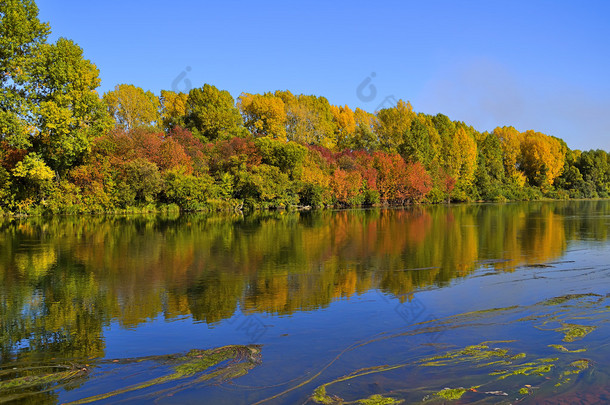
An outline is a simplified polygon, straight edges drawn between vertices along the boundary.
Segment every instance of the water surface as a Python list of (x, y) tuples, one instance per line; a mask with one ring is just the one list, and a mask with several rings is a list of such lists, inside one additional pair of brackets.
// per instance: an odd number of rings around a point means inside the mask
[(204, 215), (11, 219), (0, 223), (0, 400), (27, 403), (151, 403), (280, 404), (355, 401), (379, 395), (411, 403), (443, 403), (456, 396), (455, 403), (603, 403), (609, 401), (608, 293), (610, 268), (610, 202), (604, 201), (437, 206), (407, 208), (217, 216)]

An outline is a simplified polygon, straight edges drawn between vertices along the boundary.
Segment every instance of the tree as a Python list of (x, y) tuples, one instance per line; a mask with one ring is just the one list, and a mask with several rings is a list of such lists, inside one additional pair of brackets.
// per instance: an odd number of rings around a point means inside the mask
[(13, 176), (22, 182), (25, 190), (32, 190), (36, 197), (41, 197), (46, 188), (48, 188), (54, 176), (54, 172), (50, 169), (39, 155), (35, 153), (31, 153), (26, 156), (23, 161), (19, 162), (12, 171)]
[(162, 117), (163, 129), (168, 132), (179, 126), (184, 126), (184, 117), (186, 114), (186, 110), (188, 95), (180, 92), (176, 93), (172, 91), (165, 90), (161, 90), (161, 95), (160, 99), (162, 110), (161, 115)]
[(408, 198), (413, 202), (418, 203), (422, 201), (432, 188), (432, 179), (430, 175), (426, 170), (423, 164), (419, 162), (415, 162), (407, 165), (406, 169), (407, 193)]
[(224, 90), (219, 90), (214, 86), (206, 84), (201, 88), (195, 88), (190, 91), (187, 100), (185, 119), (185, 124), (196, 136), (205, 141), (212, 141), (218, 139), (227, 139), (235, 135), (238, 131), (242, 124), (242, 118), (238, 110), (235, 105), (234, 100), (228, 91)]
[(285, 105), (282, 99), (270, 93), (265, 93), (264, 95), (243, 93), (239, 96), (238, 106), (244, 118), (244, 125), (250, 132), (256, 136), (269, 136), (276, 139), (286, 140), (286, 127), (287, 119)]
[(411, 126), (403, 133), (403, 142), (398, 148), (401, 154), (405, 160), (415, 162), (420, 162), (428, 168), (436, 157), (438, 145), (440, 143), (440, 139), (433, 125), (427, 122), (426, 116), (416, 116), (411, 122)]
[(46, 41), (50, 28), (48, 24), (40, 22), (38, 18), (38, 9), (33, 0), (0, 0), (0, 138), (6, 141), (11, 147), (23, 149), (31, 147), (31, 139), (36, 133), (32, 120), (33, 98), (36, 88), (33, 84), (32, 77), (32, 66), (39, 53), (41, 47)]
[(115, 119), (116, 125), (126, 130), (143, 127), (156, 127), (161, 126), (160, 103), (158, 98), (150, 91), (145, 91), (141, 88), (130, 84), (118, 84), (115, 89), (104, 94), (103, 99), (111, 116)]
[(499, 127), (494, 129), (493, 133), (498, 139), (502, 148), (505, 172), (508, 178), (513, 178), (517, 173), (517, 164), (519, 156), (521, 152), (521, 147), (522, 135), (513, 127)]
[(530, 130), (523, 133), (523, 139), (521, 143), (521, 154), (518, 163), (527, 177), (530, 184), (540, 187), (544, 191), (548, 191), (553, 184), (555, 179), (561, 174), (564, 165), (565, 149), (557, 139), (535, 131)]
[(294, 141), (302, 144), (313, 145), (320, 145), (330, 149), (336, 148), (336, 140), (334, 136), (335, 129), (335, 125), (329, 102), (326, 98), (309, 95), (303, 95), (295, 96), (288, 91), (276, 91), (275, 95), (283, 100), (286, 108), (287, 126), (286, 132), (288, 140)]
[(359, 108), (356, 108), (354, 115), (355, 124), (356, 126), (354, 135), (352, 139), (345, 139), (341, 140), (345, 143), (345, 148), (349, 148), (355, 150), (363, 150), (371, 152), (376, 151), (380, 149), (380, 143), (377, 134), (374, 132), (379, 123), (376, 116)]
[(403, 135), (410, 129), (412, 121), (416, 116), (410, 103), (399, 100), (395, 107), (383, 109), (377, 112), (378, 124), (376, 131), (378, 135), (382, 149), (387, 152), (397, 152), (399, 147), (403, 142)]
[(84, 58), (82, 49), (73, 42), (61, 37), (56, 44), (42, 46), (40, 54), (33, 63), (33, 85), (38, 91), (33, 98), (37, 105), (34, 111), (39, 134), (34, 145), (50, 166), (61, 174), (71, 167), (81, 162), (90, 150), (92, 139), (106, 132), (111, 126), (110, 120), (102, 102), (95, 89), (100, 85), (99, 71), (95, 65)]
[(335, 125), (335, 136), (338, 149), (341, 150), (346, 149), (349, 145), (355, 134), (356, 130), (356, 122), (354, 112), (347, 105), (343, 106), (333, 106), (330, 107)]

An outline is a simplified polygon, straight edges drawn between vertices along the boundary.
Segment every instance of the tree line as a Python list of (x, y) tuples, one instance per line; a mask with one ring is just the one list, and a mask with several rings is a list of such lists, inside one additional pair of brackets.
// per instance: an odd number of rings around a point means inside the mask
[(167, 209), (198, 210), (250, 207), (275, 208), (302, 206), (318, 207), (458, 201), (494, 201), (609, 197), (610, 187), (610, 155), (603, 150), (573, 151), (561, 139), (532, 130), (521, 132), (512, 127), (499, 127), (490, 132), (480, 132), (463, 122), (454, 121), (442, 114), (432, 115), (415, 112), (410, 103), (401, 100), (394, 106), (372, 113), (356, 108), (331, 105), (325, 97), (280, 91), (257, 94), (243, 93), (235, 100), (230, 93), (208, 84), (185, 93), (163, 90), (157, 95), (131, 84), (121, 84), (101, 96), (96, 91), (100, 84), (98, 67), (84, 57), (82, 48), (65, 38), (49, 43), (50, 26), (38, 20), (38, 10), (33, 0), (2, 0), (0, 10), (0, 210), (10, 213), (69, 213)]

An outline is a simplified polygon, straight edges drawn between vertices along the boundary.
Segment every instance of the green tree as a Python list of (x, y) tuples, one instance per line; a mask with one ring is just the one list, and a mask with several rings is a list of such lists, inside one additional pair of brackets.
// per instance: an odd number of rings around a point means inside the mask
[(49, 24), (41, 23), (38, 18), (38, 9), (33, 0), (0, 0), (0, 138), (5, 140), (11, 147), (24, 149), (31, 146), (31, 139), (36, 133), (32, 120), (32, 109), (34, 105), (32, 98), (35, 91), (32, 80), (32, 66), (40, 51), (40, 47), (45, 43), (50, 30)]
[(238, 134), (242, 124), (242, 118), (232, 96), (225, 90), (219, 90), (214, 86), (206, 84), (201, 88), (195, 88), (190, 91), (187, 99), (185, 119), (185, 124), (196, 136), (205, 141), (211, 141), (219, 139), (227, 139)]
[(106, 132), (112, 125), (103, 103), (95, 90), (100, 84), (99, 71), (95, 65), (84, 58), (82, 49), (70, 40), (61, 37), (56, 44), (42, 46), (40, 55), (34, 63), (33, 83), (39, 91), (35, 97), (38, 106), (34, 110), (37, 114), (37, 124), (40, 134), (34, 145), (51, 167), (61, 173), (81, 162), (90, 151), (92, 139)]
[(378, 124), (376, 131), (379, 137), (380, 143), (383, 150), (390, 153), (397, 152), (404, 139), (404, 134), (410, 129), (412, 121), (416, 116), (410, 103), (399, 100), (395, 107), (383, 109), (377, 112)]

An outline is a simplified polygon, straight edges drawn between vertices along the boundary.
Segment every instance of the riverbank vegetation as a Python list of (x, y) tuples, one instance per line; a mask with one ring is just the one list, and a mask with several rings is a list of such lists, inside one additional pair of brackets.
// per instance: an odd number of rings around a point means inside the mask
[(230, 93), (207, 84), (184, 93), (164, 89), (157, 95), (130, 84), (120, 84), (102, 96), (96, 92), (100, 84), (98, 68), (83, 56), (83, 50), (71, 40), (61, 38), (54, 43), (49, 42), (50, 25), (39, 22), (37, 6), (30, 0), (0, 1), (0, 212), (16, 214), (83, 213), (172, 210), (230, 210), (248, 208), (274, 208), (379, 205), (399, 205), (424, 202), (533, 200), (537, 199), (602, 198), (610, 196), (610, 155), (603, 150), (573, 151), (561, 139), (532, 130), (521, 132), (512, 127), (497, 128), (490, 132), (480, 132), (463, 122), (454, 121), (442, 114), (431, 115), (415, 112), (409, 102), (401, 101), (373, 113), (330, 104), (325, 97), (280, 91), (257, 94), (243, 93), (235, 100)]

